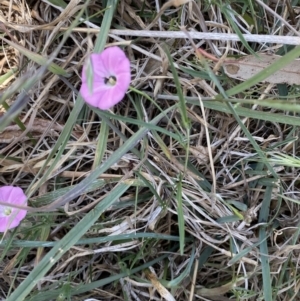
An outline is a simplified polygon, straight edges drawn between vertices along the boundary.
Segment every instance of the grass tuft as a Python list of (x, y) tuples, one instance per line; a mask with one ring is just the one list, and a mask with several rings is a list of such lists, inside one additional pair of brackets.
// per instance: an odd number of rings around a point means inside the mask
[[(127, 0), (95, 1), (15, 1), (1, 1), (0, 28), (1, 49), (0, 60), (0, 186), (11, 185), (22, 187), (28, 197), (28, 214), (19, 226), (1, 235), (1, 300), (112, 300), (228, 300), (246, 301), (299, 300), (299, 204), (300, 182), (299, 129), (300, 123), (299, 86), (282, 83), (277, 85), (265, 82), (269, 75), (279, 71), (300, 56), (297, 16), (299, 12), (294, 1), (205, 1), (131, 1)], [(115, 45), (122, 47), (130, 60), (132, 76), (131, 86), (123, 101), (107, 112), (87, 106), (79, 93), (82, 67), (90, 54)], [(228, 76), (222, 67), (227, 59), (261, 53), (282, 55), (273, 64), (243, 82)], [(90, 82), (94, 72), (90, 69)]]

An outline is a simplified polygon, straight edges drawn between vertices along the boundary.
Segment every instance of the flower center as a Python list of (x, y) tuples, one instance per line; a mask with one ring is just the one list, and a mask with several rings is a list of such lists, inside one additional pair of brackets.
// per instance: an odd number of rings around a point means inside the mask
[(4, 206), (1, 206), (0, 204), (0, 217), (4, 217), (9, 216), (12, 212), (12, 208)]
[(109, 76), (109, 77), (104, 79), (104, 83), (107, 85), (111, 86), (115, 86), (117, 80), (115, 76)]

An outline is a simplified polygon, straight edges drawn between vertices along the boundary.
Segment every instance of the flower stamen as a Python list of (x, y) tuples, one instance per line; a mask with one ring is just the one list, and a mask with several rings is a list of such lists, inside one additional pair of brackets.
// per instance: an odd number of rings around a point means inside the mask
[(4, 215), (8, 216), (12, 213), (12, 209), (8, 207), (5, 207), (4, 211)]
[(104, 83), (107, 85), (111, 86), (115, 86), (115, 85), (117, 81), (116, 77), (114, 76), (109, 76), (109, 77), (104, 79)]

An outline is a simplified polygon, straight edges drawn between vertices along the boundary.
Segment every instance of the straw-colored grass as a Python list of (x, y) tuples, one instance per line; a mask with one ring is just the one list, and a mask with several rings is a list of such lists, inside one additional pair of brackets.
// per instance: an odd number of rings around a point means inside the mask
[[(25, 191), (29, 201), (28, 214), (19, 227), (2, 235), (0, 298), (8, 301), (31, 300), (210, 300), (218, 301), (241, 300), (299, 300), (299, 170), (299, 87), (285, 84), (272, 85), (263, 81), (267, 75), (263, 72), (244, 82), (229, 78), (223, 71), (223, 63), (226, 57), (259, 53), (276, 53), (284, 57), (265, 71), (275, 72), (300, 56), (299, 40), (298, 7), (291, 1), (268, 1), (267, 6), (261, 1), (138, 1), (134, 0), (82, 1), (43, 0), (39, 1), (8, 0), (0, 2), (0, 77), (1, 92), (0, 185), (17, 185)], [(122, 102), (109, 111), (100, 111), (87, 106), (79, 95), (82, 65), (91, 52), (99, 52), (112, 45), (118, 45), (123, 48), (131, 62), (132, 80), (130, 89)], [(205, 33), (207, 40), (196, 38), (194, 33)]]

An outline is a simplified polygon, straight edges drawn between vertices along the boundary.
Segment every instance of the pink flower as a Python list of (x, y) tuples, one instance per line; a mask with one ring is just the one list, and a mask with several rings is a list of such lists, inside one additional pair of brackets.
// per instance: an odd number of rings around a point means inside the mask
[[(9, 229), (17, 227), (20, 223), (25, 217), (27, 213), (27, 210), (22, 210), (20, 209), (2, 205), (0, 203), (0, 232), (4, 232)], [(0, 188), (0, 201), (9, 204), (19, 205), (23, 206), (27, 206), (27, 198), (22, 189), (18, 187), (9, 186), (5, 186)]]
[(97, 107), (103, 110), (107, 110), (121, 101), (125, 95), (130, 83), (131, 78), (130, 69), (130, 62), (123, 51), (117, 46), (106, 48), (101, 54), (91, 54), (90, 58), (84, 65), (82, 73), (82, 84), (80, 92), (85, 101), (92, 106)]

